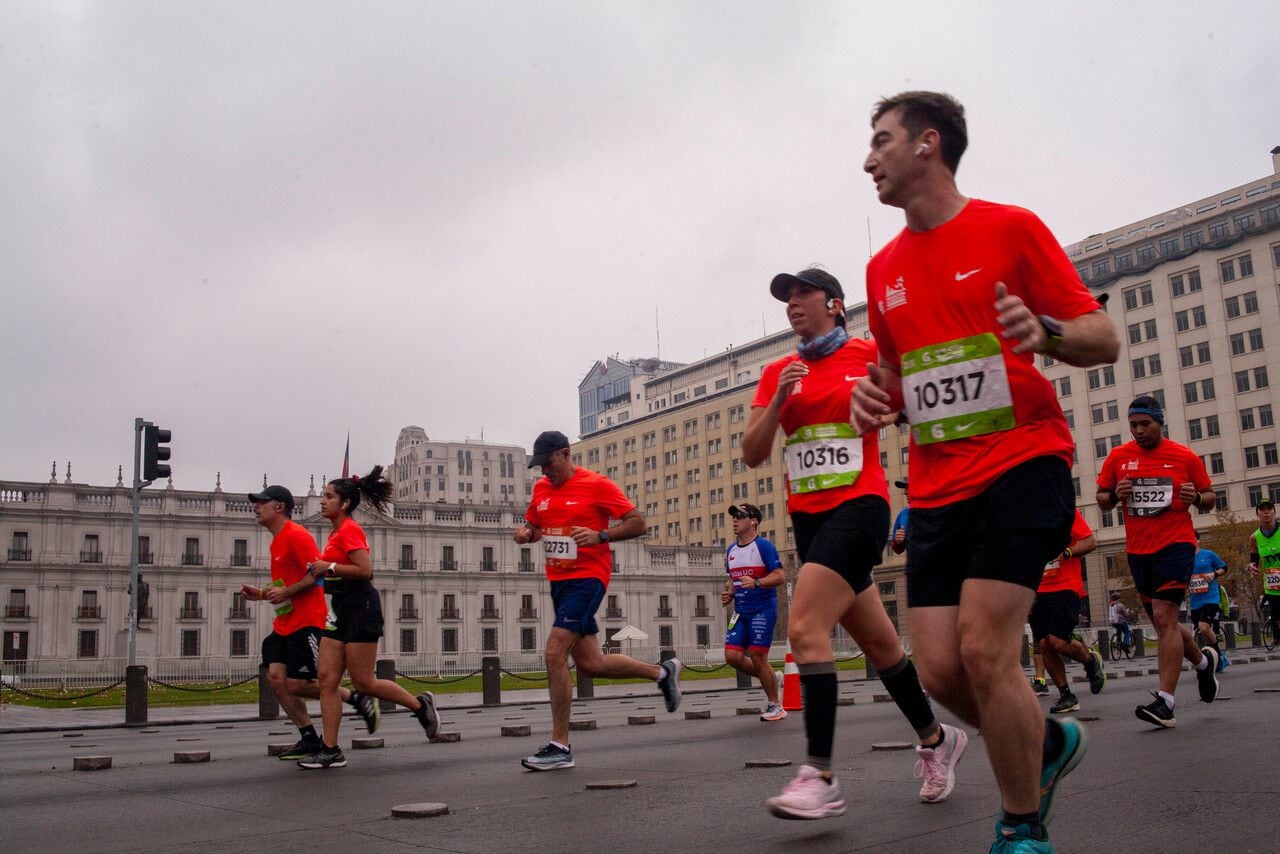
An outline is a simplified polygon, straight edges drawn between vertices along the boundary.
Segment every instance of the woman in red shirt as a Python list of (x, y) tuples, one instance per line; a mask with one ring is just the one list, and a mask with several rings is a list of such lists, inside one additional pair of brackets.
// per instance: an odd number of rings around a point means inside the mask
[(378, 642), (383, 632), (383, 617), (378, 593), (371, 583), (372, 567), (367, 539), (361, 527), (351, 517), (363, 498), (382, 512), (392, 492), (392, 484), (382, 476), (382, 466), (375, 466), (368, 475), (330, 480), (321, 497), (321, 514), (331, 522), (332, 530), (320, 558), (307, 569), (313, 576), (324, 579), (325, 592), (331, 594), (335, 626), (327, 628), (320, 642), (318, 667), (324, 748), (297, 762), (304, 769), (321, 769), (346, 766), (346, 759), (336, 742), (343, 708), (338, 686), (344, 670), (349, 673), (354, 691), (403, 705), (418, 719), (429, 738), (438, 732), (439, 720), (430, 691), (414, 696), (394, 681), (376, 678), (374, 669)]

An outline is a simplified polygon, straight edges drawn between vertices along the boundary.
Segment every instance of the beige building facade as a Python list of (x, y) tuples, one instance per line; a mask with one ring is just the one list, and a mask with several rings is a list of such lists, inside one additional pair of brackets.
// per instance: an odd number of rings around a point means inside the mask
[(392, 466), (389, 475), (394, 485), (393, 497), (397, 503), (464, 503), (493, 506), (527, 504), (531, 493), (533, 478), (528, 474), (526, 452), (522, 446), (486, 443), (482, 440), (449, 441), (430, 440), (423, 428), (411, 424), (401, 429), (396, 442)]

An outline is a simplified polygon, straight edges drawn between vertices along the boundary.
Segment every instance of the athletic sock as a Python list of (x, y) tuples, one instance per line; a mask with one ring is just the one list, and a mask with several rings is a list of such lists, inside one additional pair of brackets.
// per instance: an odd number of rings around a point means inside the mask
[(1061, 726), (1056, 720), (1046, 718), (1042, 752), (1042, 764), (1046, 764), (1057, 757), (1063, 748), (1064, 741)]
[(921, 738), (931, 735), (938, 726), (930, 704), (921, 687), (917, 672), (911, 660), (905, 654), (896, 664), (886, 670), (880, 672), (880, 679), (899, 708)]
[(1200, 663), (1193, 668), (1197, 671), (1202, 671), (1208, 666), (1209, 662), (1208, 657), (1202, 654), (1202, 659)]
[(803, 712), (808, 748), (808, 764), (822, 771), (830, 771), (834, 736), (838, 686), (834, 660), (822, 662), (798, 665), (803, 701)]
[(1163, 699), (1171, 712), (1173, 710), (1175, 703), (1175, 699), (1173, 695), (1164, 691), (1158, 691), (1158, 696)]
[(550, 743), (554, 746), (562, 750), (567, 753), (571, 751), (569, 745), (560, 743), (553, 740)]
[(1071, 693), (1069, 686), (1066, 684), (1061, 685), (1055, 685), (1059, 691), (1061, 697), (1064, 697)]
[(1038, 812), (1023, 814), (1015, 814), (1002, 810), (1001, 823), (1012, 828), (1024, 824), (1028, 826), (1030, 836), (1036, 839), (1044, 839), (1045, 835), (1041, 825)]
[(305, 740), (316, 740), (319, 738), (315, 729), (314, 725), (308, 725), (304, 727), (299, 727), (300, 737)]

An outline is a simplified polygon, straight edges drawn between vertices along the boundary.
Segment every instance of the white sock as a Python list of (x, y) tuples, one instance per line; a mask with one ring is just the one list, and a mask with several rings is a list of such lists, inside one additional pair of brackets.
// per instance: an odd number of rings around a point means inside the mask
[(1172, 711), (1175, 704), (1175, 699), (1173, 695), (1164, 691), (1159, 691), (1158, 694), (1165, 702), (1169, 709)]
[(1209, 660), (1208, 656), (1202, 654), (1202, 659), (1199, 665), (1195, 665), (1194, 668), (1197, 671), (1203, 671), (1209, 664)]
[(559, 743), (552, 740), (551, 743), (554, 746), (566, 752), (571, 752), (569, 745)]

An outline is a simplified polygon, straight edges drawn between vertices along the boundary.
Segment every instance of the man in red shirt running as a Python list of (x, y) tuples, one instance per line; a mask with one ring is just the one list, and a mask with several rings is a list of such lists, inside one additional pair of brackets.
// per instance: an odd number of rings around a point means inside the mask
[[(601, 655), (595, 614), (605, 595), (612, 567), (609, 543), (644, 536), (646, 529), (644, 517), (617, 485), (604, 476), (573, 464), (567, 437), (555, 430), (538, 435), (529, 467), (540, 466), (544, 476), (535, 482), (525, 522), (512, 533), (516, 544), (542, 543), (556, 619), (546, 641), (545, 657), (552, 714), (552, 741), (536, 754), (521, 760), (528, 770), (541, 771), (575, 767), (568, 738), (572, 696), (568, 659), (571, 654), (580, 673), (593, 677), (654, 679), (662, 693), (669, 713), (676, 711), (680, 702), (680, 660), (673, 658), (656, 666), (619, 654)], [(611, 519), (620, 521), (609, 528)]]
[(1115, 330), (1048, 229), (1028, 210), (964, 197), (955, 184), (955, 172), (968, 141), (963, 106), (946, 94), (909, 91), (878, 102), (873, 113), (870, 151), (864, 163), (882, 203), (904, 209), (907, 226), (867, 264), (868, 319), (880, 356), (853, 388), (852, 416), (863, 432), (891, 425), (903, 408), (912, 427), (909, 462), (911, 513), (906, 539), (910, 632), (922, 681), (930, 696), (985, 733), (1001, 733), (984, 741), (1003, 802), (992, 851), (1052, 851), (1047, 835), (1057, 783), (1081, 760), (1085, 745), (1083, 728), (1071, 719), (1045, 721), (1018, 660), (1019, 639), (1045, 564), (1066, 547), (1075, 507), (1070, 471), (1074, 442), (1053, 387), (1033, 365), (1037, 352), (1078, 367), (1114, 362), (1120, 349)]
[(1189, 448), (1163, 437), (1164, 413), (1160, 403), (1152, 396), (1140, 396), (1131, 403), (1127, 414), (1133, 440), (1110, 451), (1098, 476), (1097, 504), (1104, 512), (1124, 504), (1126, 545), (1130, 569), (1141, 603), (1151, 618), (1158, 638), (1159, 690), (1151, 703), (1136, 708), (1137, 717), (1159, 727), (1170, 728), (1175, 725), (1174, 697), (1184, 656), (1194, 666), (1202, 702), (1212, 702), (1218, 694), (1217, 653), (1212, 646), (1197, 648), (1190, 630), (1179, 623), (1179, 609), (1186, 595), (1195, 560), (1196, 538), (1190, 509), (1213, 510), (1217, 500), (1203, 462)]

